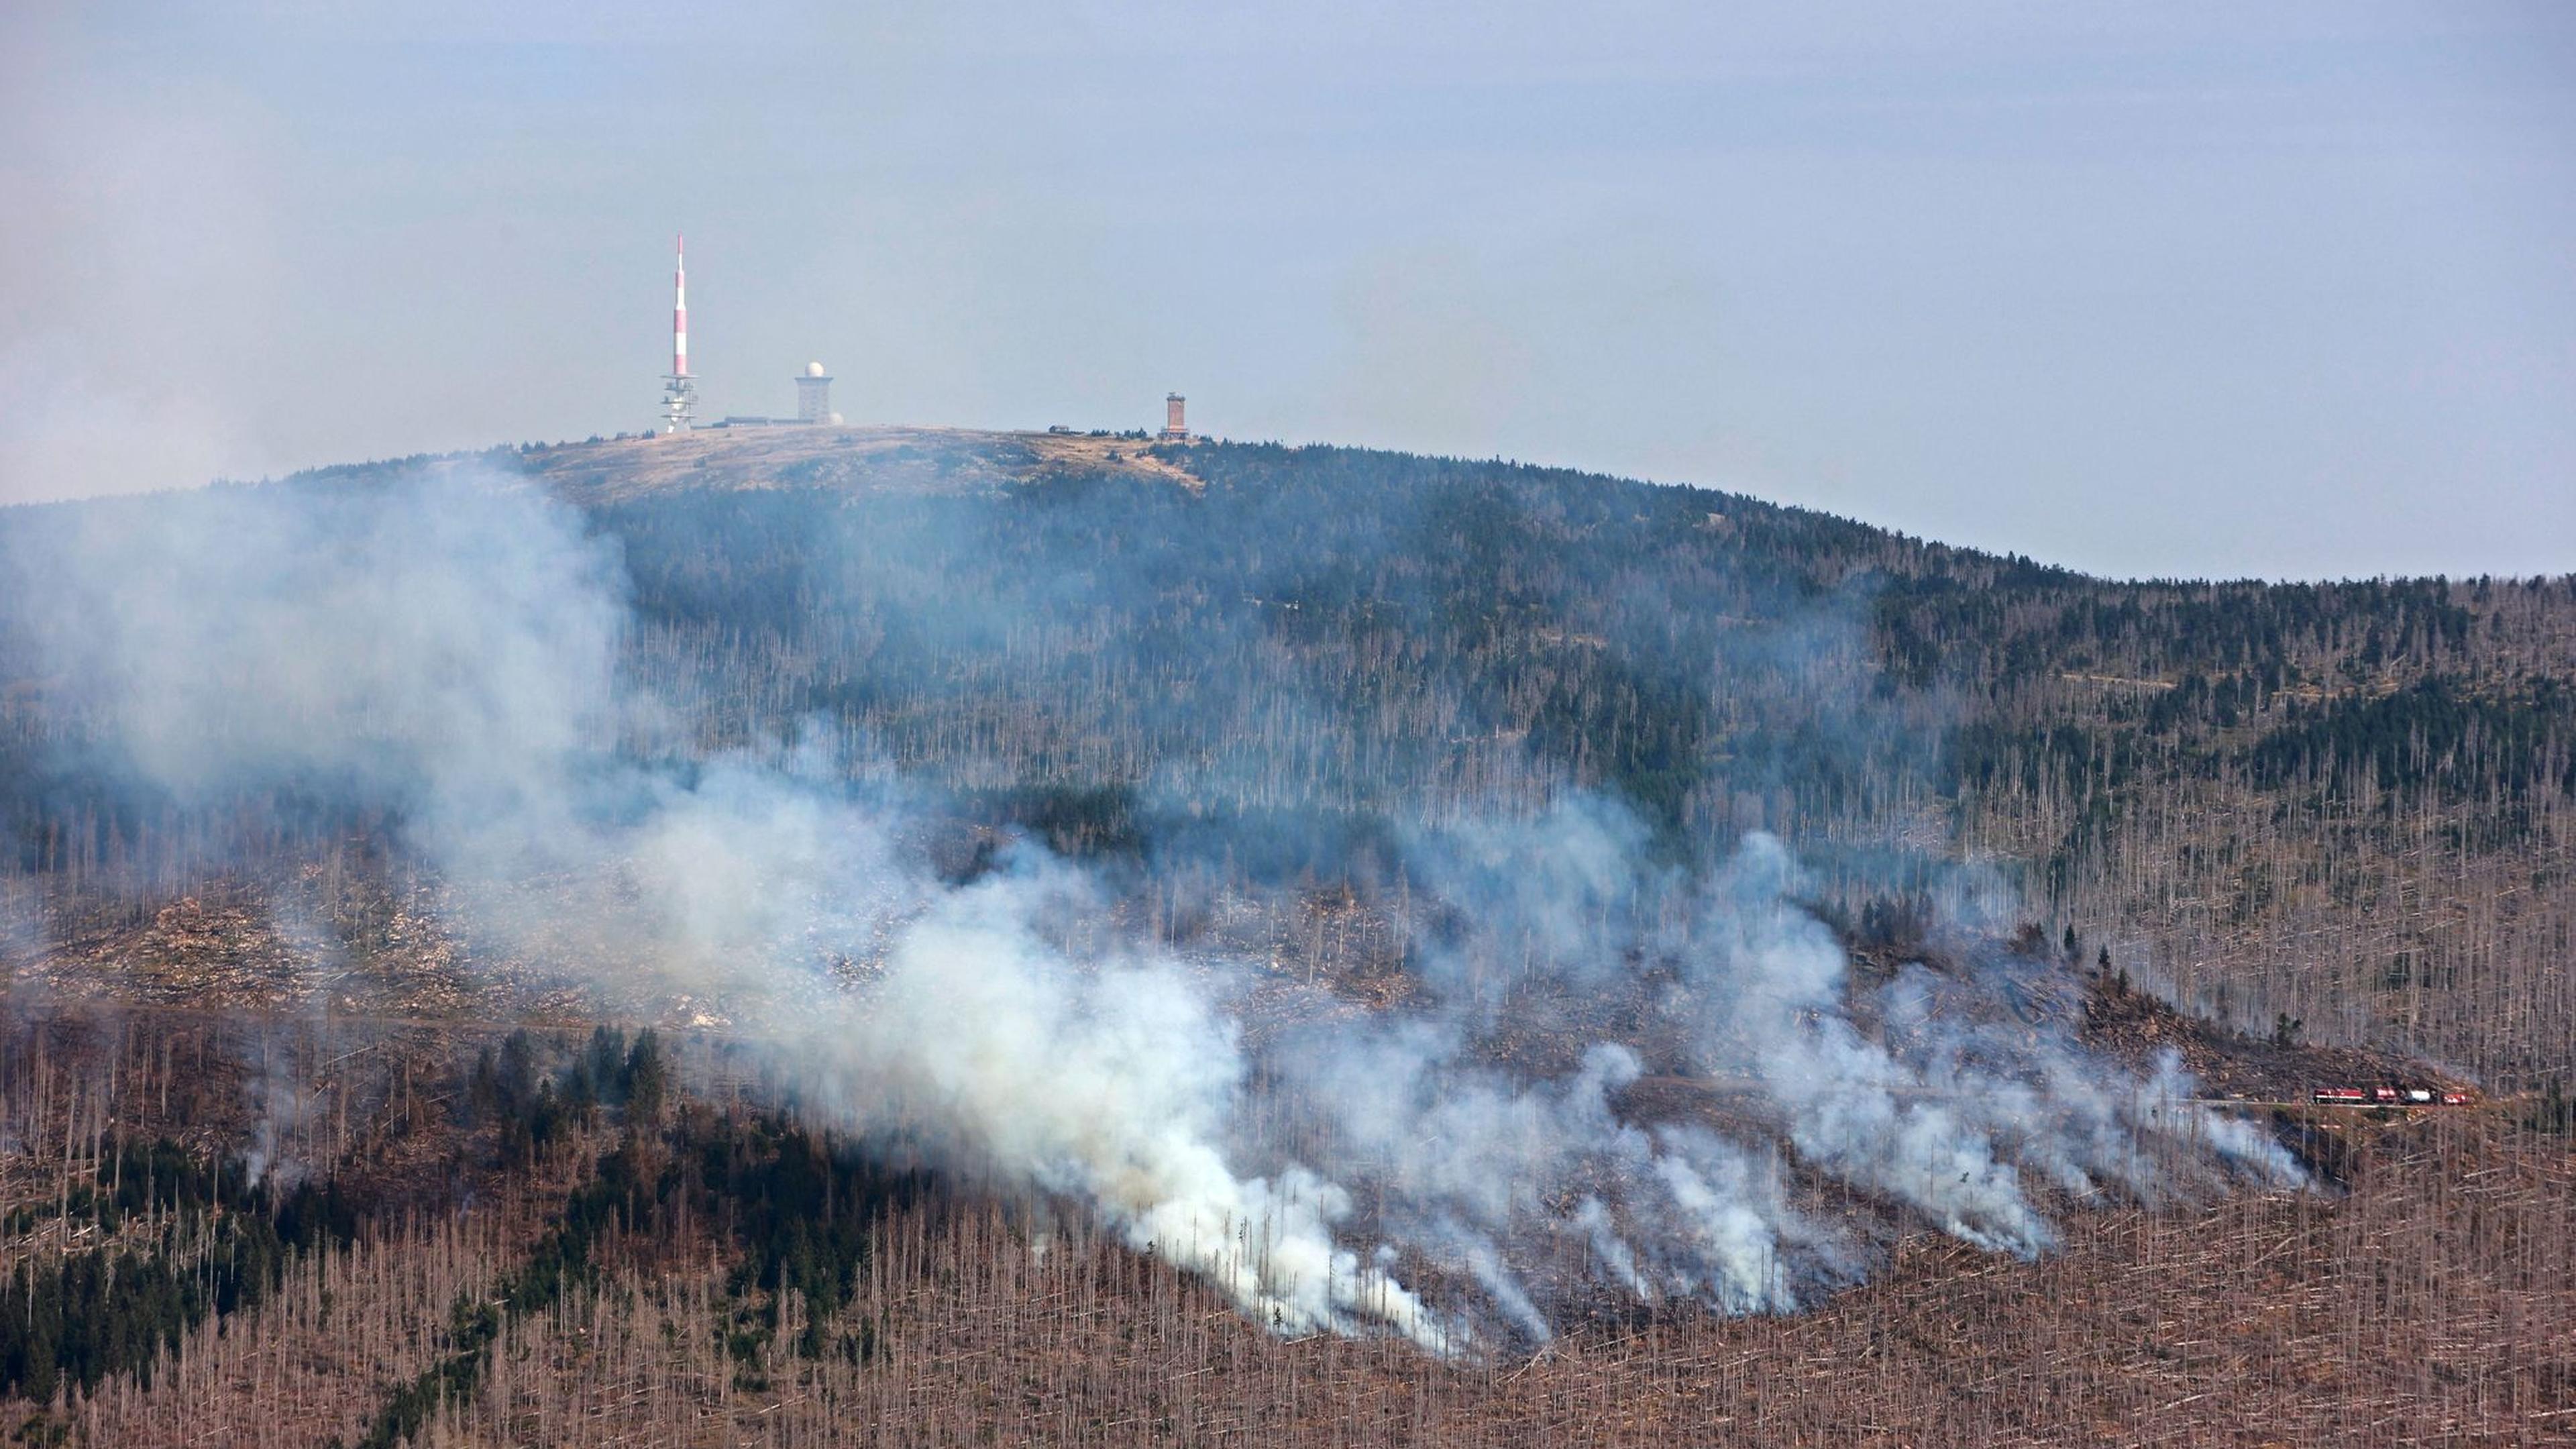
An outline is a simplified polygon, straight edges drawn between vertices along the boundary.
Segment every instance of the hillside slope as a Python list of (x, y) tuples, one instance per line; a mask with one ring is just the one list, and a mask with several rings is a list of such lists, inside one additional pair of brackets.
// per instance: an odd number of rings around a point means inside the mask
[[(2231, 1026), (2429, 1054), (2511, 1091), (2568, 1076), (2575, 1037), (2576, 578), (2287, 584), (2101, 581), (1732, 495), (1519, 465), (1316, 448), (925, 429), (778, 429), (606, 442), (320, 471), (283, 488), (357, 488), (409, 468), (524, 477), (574, 503), (617, 546), (638, 620), (627, 667), (690, 718), (691, 748), (741, 746), (828, 725), (847, 760), (936, 783), (1080, 852), (1206, 853), (1264, 880), (1348, 880), (1382, 868), (1388, 823), (1591, 789), (1626, 799), (1678, 856), (1707, 858), (1753, 827), (1790, 839), (1848, 920), (1993, 898), (1998, 877), (2051, 935)], [(23, 872), (117, 876), (153, 827), (59, 769), (61, 736), (81, 728), (23, 664), (0, 707), (0, 746), (16, 762), (0, 812)], [(85, 515), (77, 507), (16, 511), (0, 530), (26, 550)]]
[[(404, 460), (190, 494), (0, 513), (0, 1412), (30, 1442), (1048, 1442), (1661, 1443), (1738, 1433), (1797, 1442), (2544, 1442), (2576, 1420), (2569, 1174), (2569, 581), (2124, 585), (1747, 499), (1538, 468), (1338, 450), (919, 429), (775, 430)], [(2324, 1084), (2420, 1090), (2422, 1107), (2313, 1105)]]
[[(2101, 581), (1729, 495), (1544, 469), (1325, 449), (931, 434), (896, 435), (777, 461), (710, 451), (700, 489), (599, 497), (593, 516), (620, 539), (663, 650), (716, 631), (748, 631), (716, 672), (775, 704), (737, 726), (753, 733), (819, 709), (903, 764), (973, 788), (1110, 792), (1165, 831), (1212, 813), (1285, 812), (1341, 830), (1395, 808), (1586, 787), (1618, 791), (1661, 827), (1703, 851), (1752, 826), (1781, 831), (1819, 862), (1855, 913), (1873, 896), (1936, 889), (1961, 858), (1993, 862), (2055, 934), (2070, 930), (2193, 1009), (2236, 1025), (2428, 1052), (2511, 1087), (2566, 1073), (2575, 1036), (2576, 578), (2290, 584)], [(592, 456), (573, 448), (532, 455), (530, 471), (581, 498)]]

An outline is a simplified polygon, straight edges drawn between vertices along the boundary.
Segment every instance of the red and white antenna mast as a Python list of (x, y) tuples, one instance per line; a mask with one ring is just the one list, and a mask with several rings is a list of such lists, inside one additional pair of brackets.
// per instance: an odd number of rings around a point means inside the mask
[(687, 364), (687, 317), (685, 283), (685, 250), (683, 236), (675, 239), (674, 304), (672, 369), (666, 377), (662, 405), (662, 432), (667, 434), (687, 431), (692, 425), (695, 399), (693, 382)]

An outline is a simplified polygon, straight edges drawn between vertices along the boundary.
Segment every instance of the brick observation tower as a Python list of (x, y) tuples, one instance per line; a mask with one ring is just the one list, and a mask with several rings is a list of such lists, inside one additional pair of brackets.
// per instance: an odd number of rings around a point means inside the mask
[(1185, 397), (1175, 392), (1167, 394), (1166, 402), (1167, 410), (1166, 423), (1159, 436), (1166, 440), (1186, 440), (1189, 436), (1185, 421)]

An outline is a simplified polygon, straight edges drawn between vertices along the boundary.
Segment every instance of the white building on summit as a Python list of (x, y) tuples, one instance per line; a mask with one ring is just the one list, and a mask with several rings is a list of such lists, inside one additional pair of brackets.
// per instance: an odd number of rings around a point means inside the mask
[(835, 424), (841, 421), (839, 415), (831, 411), (829, 404), (829, 391), (832, 380), (818, 360), (808, 363), (803, 373), (795, 378), (798, 403), (796, 421), (807, 424)]

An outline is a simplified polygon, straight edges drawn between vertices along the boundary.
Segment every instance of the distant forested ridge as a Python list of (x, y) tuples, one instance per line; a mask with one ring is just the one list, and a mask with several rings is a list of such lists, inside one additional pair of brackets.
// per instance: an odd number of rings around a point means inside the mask
[[(2018, 885), (2025, 913), (2219, 1020), (2425, 1051), (2505, 1085), (2566, 1076), (2575, 1035), (2576, 577), (2292, 584), (2106, 581), (1734, 495), (1495, 461), (1201, 441), (1067, 455), (1025, 435), (924, 434), (915, 440), (739, 461), (624, 444), (517, 450), (479, 460), (562, 492), (619, 554), (634, 614), (623, 666), (685, 720), (686, 738), (629, 738), (622, 749), (688, 752), (822, 738), (853, 771), (890, 769), (1072, 852), (1310, 889), (1380, 872), (1409, 824), (1586, 789), (1622, 798), (1673, 857), (1710, 857), (1755, 827), (1789, 838), (1840, 910), (1947, 890), (1989, 868)], [(98, 748), (24, 660), (0, 664), (0, 838), (22, 877), (108, 883), (185, 870), (192, 840), (241, 823), (117, 789), (83, 761)], [(259, 802), (277, 849), (335, 837), (348, 824), (285, 795)], [(0, 548), (38, 548), (76, 507), (0, 514)], [(414, 463), (306, 474), (281, 488), (361, 488)]]

